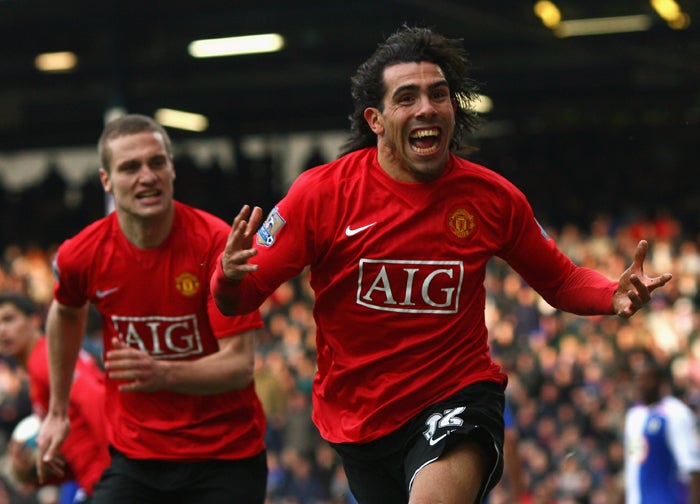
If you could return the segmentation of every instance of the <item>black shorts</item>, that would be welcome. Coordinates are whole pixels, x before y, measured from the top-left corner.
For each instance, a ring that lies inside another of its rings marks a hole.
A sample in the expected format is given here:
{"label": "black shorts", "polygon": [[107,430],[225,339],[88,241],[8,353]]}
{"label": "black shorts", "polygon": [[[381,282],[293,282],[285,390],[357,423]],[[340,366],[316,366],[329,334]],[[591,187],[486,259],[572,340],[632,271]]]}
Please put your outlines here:
{"label": "black shorts", "polygon": [[110,447],[112,458],[111,463],[95,486],[91,504],[224,504],[264,504],[267,478],[267,460],[265,451],[253,457],[237,460],[212,460],[193,462],[131,459]]}
{"label": "black shorts", "polygon": [[341,457],[352,493],[360,504],[406,504],[414,477],[421,468],[434,461],[453,446],[467,439],[478,442],[490,456],[484,462],[488,466],[479,501],[500,481],[503,469],[504,407],[505,398],[502,386],[492,382],[478,382],[467,387],[456,394],[425,409],[402,427],[388,435],[366,444],[340,443],[330,443]]}

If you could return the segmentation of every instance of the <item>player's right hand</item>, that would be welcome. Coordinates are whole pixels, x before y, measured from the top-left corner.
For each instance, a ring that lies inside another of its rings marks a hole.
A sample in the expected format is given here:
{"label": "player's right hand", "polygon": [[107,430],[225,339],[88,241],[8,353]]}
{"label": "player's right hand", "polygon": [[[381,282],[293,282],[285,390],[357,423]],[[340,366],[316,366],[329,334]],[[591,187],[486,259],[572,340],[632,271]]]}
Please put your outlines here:
{"label": "player's right hand", "polygon": [[59,449],[67,437],[70,430],[70,421],[68,415],[60,416],[49,413],[43,420],[37,443],[38,449],[37,466],[37,470],[40,483],[45,483],[50,477],[55,476],[61,479],[65,474],[65,462],[59,454]]}
{"label": "player's right hand", "polygon": [[247,262],[250,258],[257,254],[257,250],[252,246],[254,237],[262,222],[263,216],[261,208],[256,206],[252,208],[248,205],[244,205],[235,218],[222,256],[222,270],[226,277],[232,280],[240,280],[246,274],[257,270],[258,266]]}

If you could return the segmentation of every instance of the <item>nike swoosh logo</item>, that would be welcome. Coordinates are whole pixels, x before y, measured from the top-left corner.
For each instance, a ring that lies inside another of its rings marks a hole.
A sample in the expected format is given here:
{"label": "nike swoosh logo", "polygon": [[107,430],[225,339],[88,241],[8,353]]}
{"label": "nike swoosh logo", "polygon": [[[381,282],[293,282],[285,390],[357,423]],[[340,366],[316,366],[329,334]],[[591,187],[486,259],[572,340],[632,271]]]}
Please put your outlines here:
{"label": "nike swoosh logo", "polygon": [[446,437],[449,433],[449,432],[435,439],[431,438],[430,440],[429,438],[429,443],[432,447]]}
{"label": "nike swoosh logo", "polygon": [[115,287],[115,288],[108,289],[103,291],[103,290],[98,289],[96,292],[96,296],[99,298],[103,298],[115,292],[119,289],[119,287]]}
{"label": "nike swoosh logo", "polygon": [[358,228],[354,228],[354,229],[349,226],[346,227],[345,232],[346,236],[353,236],[375,225],[377,223],[375,222],[372,223]]}

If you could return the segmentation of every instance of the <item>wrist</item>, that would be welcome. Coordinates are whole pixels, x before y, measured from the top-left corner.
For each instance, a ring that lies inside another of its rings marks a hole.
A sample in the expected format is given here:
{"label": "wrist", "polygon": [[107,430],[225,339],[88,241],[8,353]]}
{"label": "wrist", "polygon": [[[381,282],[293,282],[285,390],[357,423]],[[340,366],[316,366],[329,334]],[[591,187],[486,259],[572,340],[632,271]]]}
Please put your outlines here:
{"label": "wrist", "polygon": [[68,403],[64,404],[57,401],[50,401],[49,405],[46,411],[46,417],[50,416],[56,418],[61,418],[61,419],[69,417],[69,407]]}
{"label": "wrist", "polygon": [[222,261],[222,256],[220,255],[217,261],[215,270],[210,282],[210,290],[218,308],[225,315],[233,315],[238,304],[240,296],[240,286],[241,280],[237,279],[232,279],[226,276],[223,270]]}

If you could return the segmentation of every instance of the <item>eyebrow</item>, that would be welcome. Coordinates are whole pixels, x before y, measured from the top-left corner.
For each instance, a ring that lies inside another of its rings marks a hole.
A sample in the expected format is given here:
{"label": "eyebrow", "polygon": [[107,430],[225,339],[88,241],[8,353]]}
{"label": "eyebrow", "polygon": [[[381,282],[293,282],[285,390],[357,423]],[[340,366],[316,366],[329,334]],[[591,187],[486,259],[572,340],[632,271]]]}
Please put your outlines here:
{"label": "eyebrow", "polygon": [[[135,164],[141,165],[141,158],[137,157],[136,158],[124,160],[124,161],[114,166],[117,169],[130,167],[129,166]],[[151,156],[146,159],[147,162],[151,162],[155,160],[159,160],[161,159],[168,160],[170,157],[165,153],[159,153]]]}
{"label": "eyebrow", "polygon": [[[406,91],[417,91],[420,87],[415,84],[409,84],[398,87],[392,94],[392,98],[399,94]],[[433,83],[428,86],[428,90],[433,90],[437,88],[444,87],[450,87],[447,81],[443,79]]]}

